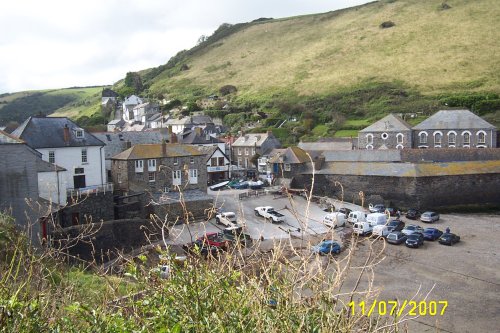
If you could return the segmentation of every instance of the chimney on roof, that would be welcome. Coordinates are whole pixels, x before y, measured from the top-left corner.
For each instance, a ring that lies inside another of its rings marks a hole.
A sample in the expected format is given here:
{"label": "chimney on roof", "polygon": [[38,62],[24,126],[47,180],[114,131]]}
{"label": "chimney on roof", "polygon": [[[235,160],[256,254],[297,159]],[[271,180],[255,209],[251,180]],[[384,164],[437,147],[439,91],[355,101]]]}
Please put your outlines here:
{"label": "chimney on roof", "polygon": [[172,133],[171,136],[171,143],[175,144],[178,143],[178,139],[176,134],[174,133]]}
{"label": "chimney on roof", "polygon": [[166,157],[167,155],[166,141],[164,140],[163,139],[161,144],[162,152],[162,157]]}
{"label": "chimney on roof", "polygon": [[267,133],[268,136],[273,136],[273,134],[271,130],[268,130]]}
{"label": "chimney on roof", "polygon": [[68,145],[70,140],[70,133],[69,128],[67,124],[66,123],[63,129],[63,138],[66,145]]}

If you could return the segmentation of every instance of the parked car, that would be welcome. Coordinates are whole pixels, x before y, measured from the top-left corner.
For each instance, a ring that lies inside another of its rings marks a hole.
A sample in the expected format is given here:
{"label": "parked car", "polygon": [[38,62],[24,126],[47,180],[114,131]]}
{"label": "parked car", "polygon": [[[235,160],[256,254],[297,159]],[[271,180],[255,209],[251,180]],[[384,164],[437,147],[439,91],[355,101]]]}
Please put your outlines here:
{"label": "parked car", "polygon": [[390,232],[396,231],[400,231],[405,227],[405,223],[403,221],[399,220],[391,220],[387,225],[388,228]]}
{"label": "parked car", "polygon": [[209,256],[207,255],[217,256],[222,250],[221,248],[213,246],[211,246],[207,244],[202,241],[197,240],[193,242],[182,246],[183,250],[191,254],[199,254],[203,256]]}
{"label": "parked car", "polygon": [[424,243],[424,237],[422,233],[418,232],[411,233],[413,234],[408,235],[406,240],[405,243],[406,246],[412,248],[417,248],[423,245]]}
{"label": "parked car", "polygon": [[335,212],[331,213],[327,213],[323,219],[323,224],[324,224],[331,227],[336,228],[340,226],[345,226],[346,220],[346,218],[344,214],[339,212]]}
{"label": "parked car", "polygon": [[261,180],[256,180],[258,181],[249,181],[248,184],[250,188],[250,189],[254,190],[261,189],[263,188],[264,184]]}
{"label": "parked car", "polygon": [[433,241],[440,238],[443,233],[441,230],[434,228],[425,228],[423,233],[425,241],[426,240]]}
{"label": "parked car", "polygon": [[336,254],[340,253],[341,249],[341,248],[340,244],[332,240],[325,240],[323,241],[317,245],[312,247],[311,249],[313,253],[316,253],[321,255],[330,254]]}
{"label": "parked car", "polygon": [[243,232],[243,228],[240,226],[233,226],[231,227],[225,228],[223,231],[223,237],[230,240],[232,242],[239,243],[245,246],[249,246],[251,245],[253,241],[251,236]]}
{"label": "parked car", "polygon": [[405,213],[406,218],[415,220],[419,218],[421,214],[417,209],[410,209]]}
{"label": "parked car", "polygon": [[411,224],[404,227],[401,232],[408,236],[409,235],[413,233],[418,232],[423,234],[424,230],[423,228],[417,225],[416,225]]}
{"label": "parked car", "polygon": [[223,238],[223,235],[219,233],[215,232],[209,232],[202,235],[204,236],[199,237],[196,241],[200,242],[204,245],[206,245],[226,250],[229,248],[231,242],[228,240]]}
{"label": "parked car", "polygon": [[387,225],[377,225],[373,227],[372,234],[375,236],[381,237],[385,238],[391,232],[388,227]]}
{"label": "parked car", "polygon": [[452,245],[459,242],[460,240],[460,236],[457,235],[452,233],[445,233],[443,234],[442,234],[438,241],[439,241],[440,244],[447,245],[451,246]]}
{"label": "parked car", "polygon": [[343,213],[346,217],[347,218],[352,211],[351,209],[345,207],[341,207],[338,211],[338,212]]}
{"label": "parked car", "polygon": [[245,189],[249,188],[249,183],[246,181],[242,181],[235,183],[229,186],[232,188],[235,189]]}
{"label": "parked car", "polygon": [[254,210],[255,215],[258,216],[264,217],[266,219],[270,219],[272,223],[279,223],[284,222],[285,218],[286,217],[282,214],[274,210],[274,208],[270,206],[259,206],[261,207],[256,207]]}
{"label": "parked car", "polygon": [[386,237],[386,241],[389,243],[393,244],[398,245],[406,241],[407,237],[408,236],[404,234],[400,231],[394,231],[396,232],[392,232]]}
{"label": "parked car", "polygon": [[358,235],[363,236],[371,234],[373,230],[372,226],[367,222],[355,222],[353,226],[353,233],[357,234]]}
{"label": "parked car", "polygon": [[365,222],[367,214],[363,212],[359,211],[351,211],[348,216],[347,221],[351,223],[361,222]]}
{"label": "parked car", "polygon": [[383,213],[371,213],[366,216],[366,222],[367,222],[373,227],[377,225],[384,225],[387,223],[387,219],[388,219],[387,215]]}
{"label": "parked car", "polygon": [[420,219],[422,222],[431,223],[438,221],[440,217],[438,213],[429,211],[425,212],[420,216]]}
{"label": "parked car", "polygon": [[375,205],[369,204],[369,211],[372,213],[383,213],[385,210],[386,209],[384,205],[382,204],[377,204]]}
{"label": "parked car", "polygon": [[222,224],[228,227],[232,226],[237,225],[237,218],[235,213],[233,212],[221,212],[217,214],[215,219],[217,224]]}
{"label": "parked car", "polygon": [[213,191],[217,191],[226,189],[229,182],[230,181],[223,181],[223,182],[213,185],[208,188]]}
{"label": "parked car", "polygon": [[399,215],[399,210],[395,208],[391,207],[387,207],[384,212],[385,213],[392,217],[399,217],[397,218],[401,217]]}

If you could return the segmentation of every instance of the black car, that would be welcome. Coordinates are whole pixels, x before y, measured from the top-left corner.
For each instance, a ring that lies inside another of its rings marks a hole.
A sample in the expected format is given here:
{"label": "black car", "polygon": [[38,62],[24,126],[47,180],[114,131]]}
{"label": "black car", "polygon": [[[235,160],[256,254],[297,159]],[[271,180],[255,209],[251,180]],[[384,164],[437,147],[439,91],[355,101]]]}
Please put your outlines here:
{"label": "black car", "polygon": [[407,237],[407,236],[400,231],[394,231],[396,232],[391,232],[386,238],[387,242],[393,244],[398,245],[406,241]]}
{"label": "black car", "polygon": [[400,231],[405,227],[405,223],[403,221],[399,220],[392,220],[387,224],[388,230],[389,232]]}
{"label": "black car", "polygon": [[342,213],[347,217],[348,217],[350,212],[352,212],[352,210],[344,207],[341,208],[337,211],[341,213]]}
{"label": "black car", "polygon": [[252,239],[250,235],[243,233],[243,231],[242,227],[228,227],[230,228],[225,228],[222,233],[222,236],[226,239],[230,240],[230,241],[242,244],[244,246],[248,246],[252,245]]}
{"label": "black car", "polygon": [[441,230],[434,228],[425,228],[423,233],[425,241],[426,240],[435,241],[435,240],[440,238],[443,233]]}
{"label": "black car", "polygon": [[421,233],[416,232],[412,234],[408,236],[407,235],[407,239],[405,243],[406,246],[412,248],[417,248],[422,245],[424,244],[424,237],[422,233]]}
{"label": "black car", "polygon": [[421,214],[418,210],[414,209],[410,209],[405,213],[406,218],[415,220],[419,218]]}
{"label": "black car", "polygon": [[460,237],[458,235],[451,233],[445,233],[443,234],[442,234],[438,241],[439,241],[440,244],[447,245],[451,246],[452,245],[459,242],[460,241]]}

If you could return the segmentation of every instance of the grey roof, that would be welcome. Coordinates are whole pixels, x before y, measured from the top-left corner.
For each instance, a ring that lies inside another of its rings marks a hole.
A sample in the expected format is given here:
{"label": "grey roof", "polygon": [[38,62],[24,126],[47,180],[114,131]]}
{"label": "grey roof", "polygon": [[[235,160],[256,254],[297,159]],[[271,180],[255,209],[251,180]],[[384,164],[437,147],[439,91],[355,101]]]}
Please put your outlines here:
{"label": "grey roof", "polygon": [[[104,146],[104,143],[93,135],[80,128],[77,124],[65,117],[30,117],[14,131],[12,135],[21,139],[27,143],[31,147],[36,149],[41,148],[77,147],[94,146]],[[69,138],[68,142],[65,142],[64,137],[64,129],[67,125],[69,129]],[[83,130],[84,132],[83,138],[77,138],[75,131],[77,130]]]}
{"label": "grey roof", "polygon": [[209,160],[214,153],[218,150],[222,153],[225,158],[229,160],[228,156],[217,146],[201,146],[197,147],[200,152],[204,153],[207,157],[207,161]]}
{"label": "grey roof", "polygon": [[412,128],[415,130],[425,130],[444,129],[444,130],[451,129],[496,129],[496,127],[468,110],[441,110]]}
{"label": "grey roof", "polygon": [[94,133],[95,136],[105,143],[105,158],[108,159],[115,155],[116,155],[127,149],[127,141],[133,146],[139,144],[156,144],[161,143],[163,139],[166,139],[161,133],[160,131],[155,131],[139,132],[131,131],[129,132],[121,132],[117,133],[113,132],[108,132]]}
{"label": "grey roof", "polygon": [[155,113],[153,114],[146,120],[151,121],[156,121],[161,119],[162,118],[162,114],[160,113]]}
{"label": "grey roof", "polygon": [[180,139],[180,143],[187,144],[214,144],[223,143],[222,141],[209,135],[199,134],[195,132],[197,131],[191,131],[186,135],[181,138]]}
{"label": "grey roof", "polygon": [[368,150],[362,149],[364,150],[338,151],[326,151],[322,154],[325,158],[325,162],[401,162],[401,150],[396,149],[384,150]]}
{"label": "grey roof", "polygon": [[64,168],[54,164],[50,163],[39,158],[38,160],[37,158],[37,172],[49,172],[62,171],[66,171],[68,170]]}
{"label": "grey roof", "polygon": [[337,138],[336,140],[325,142],[299,142],[298,147],[306,151],[326,151],[347,150],[353,150],[353,142],[350,138],[344,139]]}
{"label": "grey roof", "polygon": [[122,119],[115,119],[110,121],[109,120],[108,125],[114,125],[123,124],[125,121]]}
{"label": "grey roof", "polygon": [[195,115],[193,116],[192,117],[192,122],[195,124],[212,124],[213,122],[213,121],[210,116],[204,115]]}
{"label": "grey roof", "polygon": [[240,136],[237,140],[234,141],[233,146],[237,147],[238,146],[246,147],[250,146],[254,146],[259,147],[267,140],[273,140],[274,142],[274,147],[278,148],[279,147],[281,146],[280,142],[271,134],[273,133],[251,133]]}
{"label": "grey roof", "polygon": [[375,132],[396,131],[406,131],[411,130],[411,126],[406,122],[398,116],[390,114],[385,117],[369,126],[359,131],[360,132]]}
{"label": "grey roof", "polygon": [[130,95],[132,96],[127,97],[123,103],[125,105],[135,105],[142,104],[142,102],[143,102],[141,98],[135,95]]}

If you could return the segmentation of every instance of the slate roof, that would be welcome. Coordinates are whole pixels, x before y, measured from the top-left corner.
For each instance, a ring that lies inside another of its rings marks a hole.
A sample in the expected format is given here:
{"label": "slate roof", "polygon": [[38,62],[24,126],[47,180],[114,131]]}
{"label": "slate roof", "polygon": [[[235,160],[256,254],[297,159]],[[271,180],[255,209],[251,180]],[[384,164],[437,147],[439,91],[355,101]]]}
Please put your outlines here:
{"label": "slate roof", "polygon": [[398,162],[402,161],[401,154],[401,150],[396,149],[384,150],[364,150],[336,151],[326,151],[322,153],[325,158],[325,162],[357,162],[355,161],[364,162]]}
{"label": "slate roof", "polygon": [[462,129],[496,129],[496,127],[468,110],[441,110],[412,128],[415,130],[436,130],[441,129],[445,130]]}
{"label": "slate roof", "polygon": [[298,147],[306,151],[325,151],[346,150],[353,150],[353,142],[350,138],[344,139],[337,138],[336,140],[325,142],[299,142]]}
{"label": "slate roof", "polygon": [[[91,146],[104,146],[104,143],[93,135],[80,128],[77,124],[65,117],[34,117],[29,117],[29,118],[14,131],[12,135],[25,141],[27,145],[35,149],[42,148],[82,147]],[[65,143],[64,136],[64,129],[66,125],[69,129],[69,141]],[[84,132],[83,138],[77,138],[74,130],[83,130]]]}
{"label": "slate roof", "polygon": [[207,135],[203,134],[199,135],[196,131],[192,131],[186,135],[181,138],[181,143],[186,144],[216,144],[223,143],[222,141],[209,135],[207,140]]}
{"label": "slate roof", "polygon": [[1,130],[0,131],[0,144],[17,144],[24,143],[22,140],[5,132]]}
{"label": "slate roof", "polygon": [[393,114],[390,114],[369,126],[359,131],[360,132],[379,132],[392,131],[390,132],[399,131],[407,131],[411,130],[411,125],[398,116]]}
{"label": "slate roof", "polygon": [[125,105],[135,105],[142,104],[142,99],[139,97],[135,95],[130,95],[132,96],[127,97],[123,103]]}
{"label": "slate roof", "polygon": [[300,164],[310,162],[309,157],[305,151],[298,147],[289,147],[285,149],[273,149],[270,154],[270,163],[281,163],[280,157],[284,158],[282,160],[283,163],[294,164]]}
{"label": "slate roof", "polygon": [[194,156],[199,156],[206,155],[195,146],[175,144],[166,144],[166,156],[163,156],[162,151],[162,144],[142,144],[140,145],[136,145],[128,149],[127,150],[112,157],[112,159],[121,160],[126,160],[145,159],[152,158],[171,157]]}
{"label": "slate roof", "polygon": [[[234,141],[233,146],[244,146],[242,147],[251,146],[255,146],[260,147],[267,139],[271,137],[268,133],[250,133],[239,137],[239,138]],[[272,136],[273,139],[275,139],[274,136]]]}
{"label": "slate roof", "polygon": [[68,170],[64,168],[54,164],[48,162],[43,160],[41,158],[37,160],[37,172],[49,172],[62,171],[66,171]]}
{"label": "slate roof", "polygon": [[228,156],[217,146],[201,146],[197,147],[200,152],[204,153],[207,157],[207,161],[211,158],[214,153],[218,150],[222,153],[225,158],[229,160]]}
{"label": "slate roof", "polygon": [[94,133],[95,136],[107,145],[104,147],[105,154],[105,158],[108,159],[114,156],[127,149],[127,142],[130,142],[131,145],[146,144],[160,144],[165,138],[160,131],[137,132],[132,131],[128,132],[121,132],[117,133],[113,132],[106,132]]}

